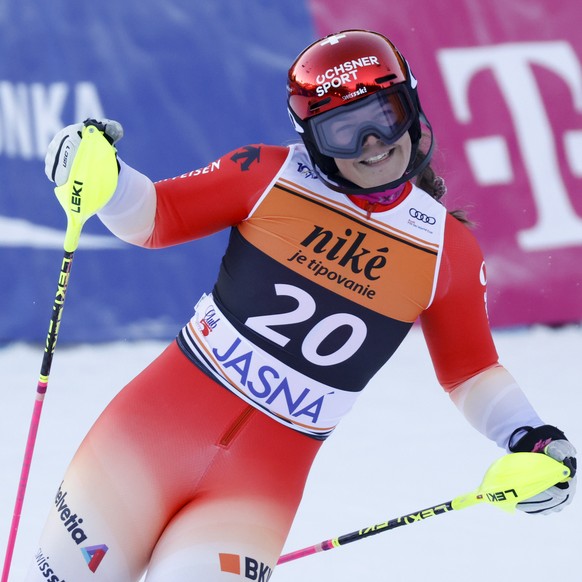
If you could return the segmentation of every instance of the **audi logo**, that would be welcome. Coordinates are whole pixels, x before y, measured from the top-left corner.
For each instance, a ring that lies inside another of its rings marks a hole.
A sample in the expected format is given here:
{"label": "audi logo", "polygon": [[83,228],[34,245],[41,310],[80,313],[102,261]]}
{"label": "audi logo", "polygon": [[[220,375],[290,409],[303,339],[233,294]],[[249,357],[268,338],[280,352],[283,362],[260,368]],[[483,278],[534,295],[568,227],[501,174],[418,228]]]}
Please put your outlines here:
{"label": "audi logo", "polygon": [[409,209],[409,213],[411,217],[430,225],[434,225],[436,223],[436,219],[421,212],[414,208]]}

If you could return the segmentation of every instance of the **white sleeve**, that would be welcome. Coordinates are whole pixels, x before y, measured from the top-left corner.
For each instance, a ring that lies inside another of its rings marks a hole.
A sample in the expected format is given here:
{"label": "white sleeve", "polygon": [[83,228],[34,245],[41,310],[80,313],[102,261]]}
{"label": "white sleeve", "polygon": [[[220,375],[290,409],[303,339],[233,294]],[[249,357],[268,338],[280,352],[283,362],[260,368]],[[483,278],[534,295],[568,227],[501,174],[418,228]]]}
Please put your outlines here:
{"label": "white sleeve", "polygon": [[500,446],[508,451],[508,442],[511,435],[517,428],[524,426],[538,427],[544,424],[515,380],[503,366],[498,365],[477,375],[463,383],[450,393],[451,399],[473,427]]}
{"label": "white sleeve", "polygon": [[146,176],[119,160],[120,170],[117,187],[111,199],[98,213],[99,218],[112,233],[123,241],[140,246],[144,244],[151,234],[154,228],[156,208],[156,193],[154,183]]}

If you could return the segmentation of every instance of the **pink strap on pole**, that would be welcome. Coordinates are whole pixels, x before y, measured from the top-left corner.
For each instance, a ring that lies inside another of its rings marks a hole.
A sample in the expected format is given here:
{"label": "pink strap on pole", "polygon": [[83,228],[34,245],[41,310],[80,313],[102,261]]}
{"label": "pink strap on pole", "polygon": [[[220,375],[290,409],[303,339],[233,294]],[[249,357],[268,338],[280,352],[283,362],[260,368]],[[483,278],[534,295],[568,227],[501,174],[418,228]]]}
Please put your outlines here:
{"label": "pink strap on pole", "polygon": [[47,386],[47,381],[39,381],[29,430],[20,478],[10,530],[2,573],[0,582],[7,582],[15,546],[25,495],[33,454],[38,429],[40,422],[41,413]]}
{"label": "pink strap on pole", "polygon": [[318,544],[305,548],[286,554],[282,555],[278,560],[277,565],[281,564],[301,558],[313,554],[331,549],[333,546],[333,540],[327,540]]}

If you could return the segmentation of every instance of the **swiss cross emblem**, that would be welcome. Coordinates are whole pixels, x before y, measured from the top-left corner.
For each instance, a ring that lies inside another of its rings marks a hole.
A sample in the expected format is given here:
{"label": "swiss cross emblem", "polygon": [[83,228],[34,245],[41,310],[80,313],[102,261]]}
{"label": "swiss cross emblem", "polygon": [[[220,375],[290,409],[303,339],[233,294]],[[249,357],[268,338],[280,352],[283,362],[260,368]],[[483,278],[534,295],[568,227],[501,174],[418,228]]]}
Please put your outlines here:
{"label": "swiss cross emblem", "polygon": [[328,44],[333,45],[338,44],[341,38],[345,38],[347,36],[344,34],[341,34],[337,35],[332,35],[328,37],[319,44],[322,46]]}

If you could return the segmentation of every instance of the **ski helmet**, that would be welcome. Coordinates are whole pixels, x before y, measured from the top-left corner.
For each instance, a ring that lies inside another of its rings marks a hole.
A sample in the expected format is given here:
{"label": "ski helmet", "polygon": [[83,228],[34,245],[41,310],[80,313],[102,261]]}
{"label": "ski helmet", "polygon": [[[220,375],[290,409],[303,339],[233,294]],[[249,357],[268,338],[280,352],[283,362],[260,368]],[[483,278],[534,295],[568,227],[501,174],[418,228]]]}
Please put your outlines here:
{"label": "ski helmet", "polygon": [[[363,194],[395,188],[421,172],[429,163],[433,148],[432,129],[421,108],[417,90],[417,82],[407,62],[391,41],[379,33],[363,30],[345,30],[314,42],[299,55],[289,70],[288,79],[288,107],[291,120],[304,143],[320,178],[331,188],[350,194]],[[361,152],[363,144],[369,135],[375,135],[388,144],[399,140],[407,131],[410,135],[412,143],[411,159],[403,176],[395,181],[372,188],[360,188],[340,176],[334,158],[356,158]],[[359,110],[359,123],[347,130],[340,121],[346,113]],[[423,133],[421,125],[431,141],[427,151],[419,162],[416,155]]]}

